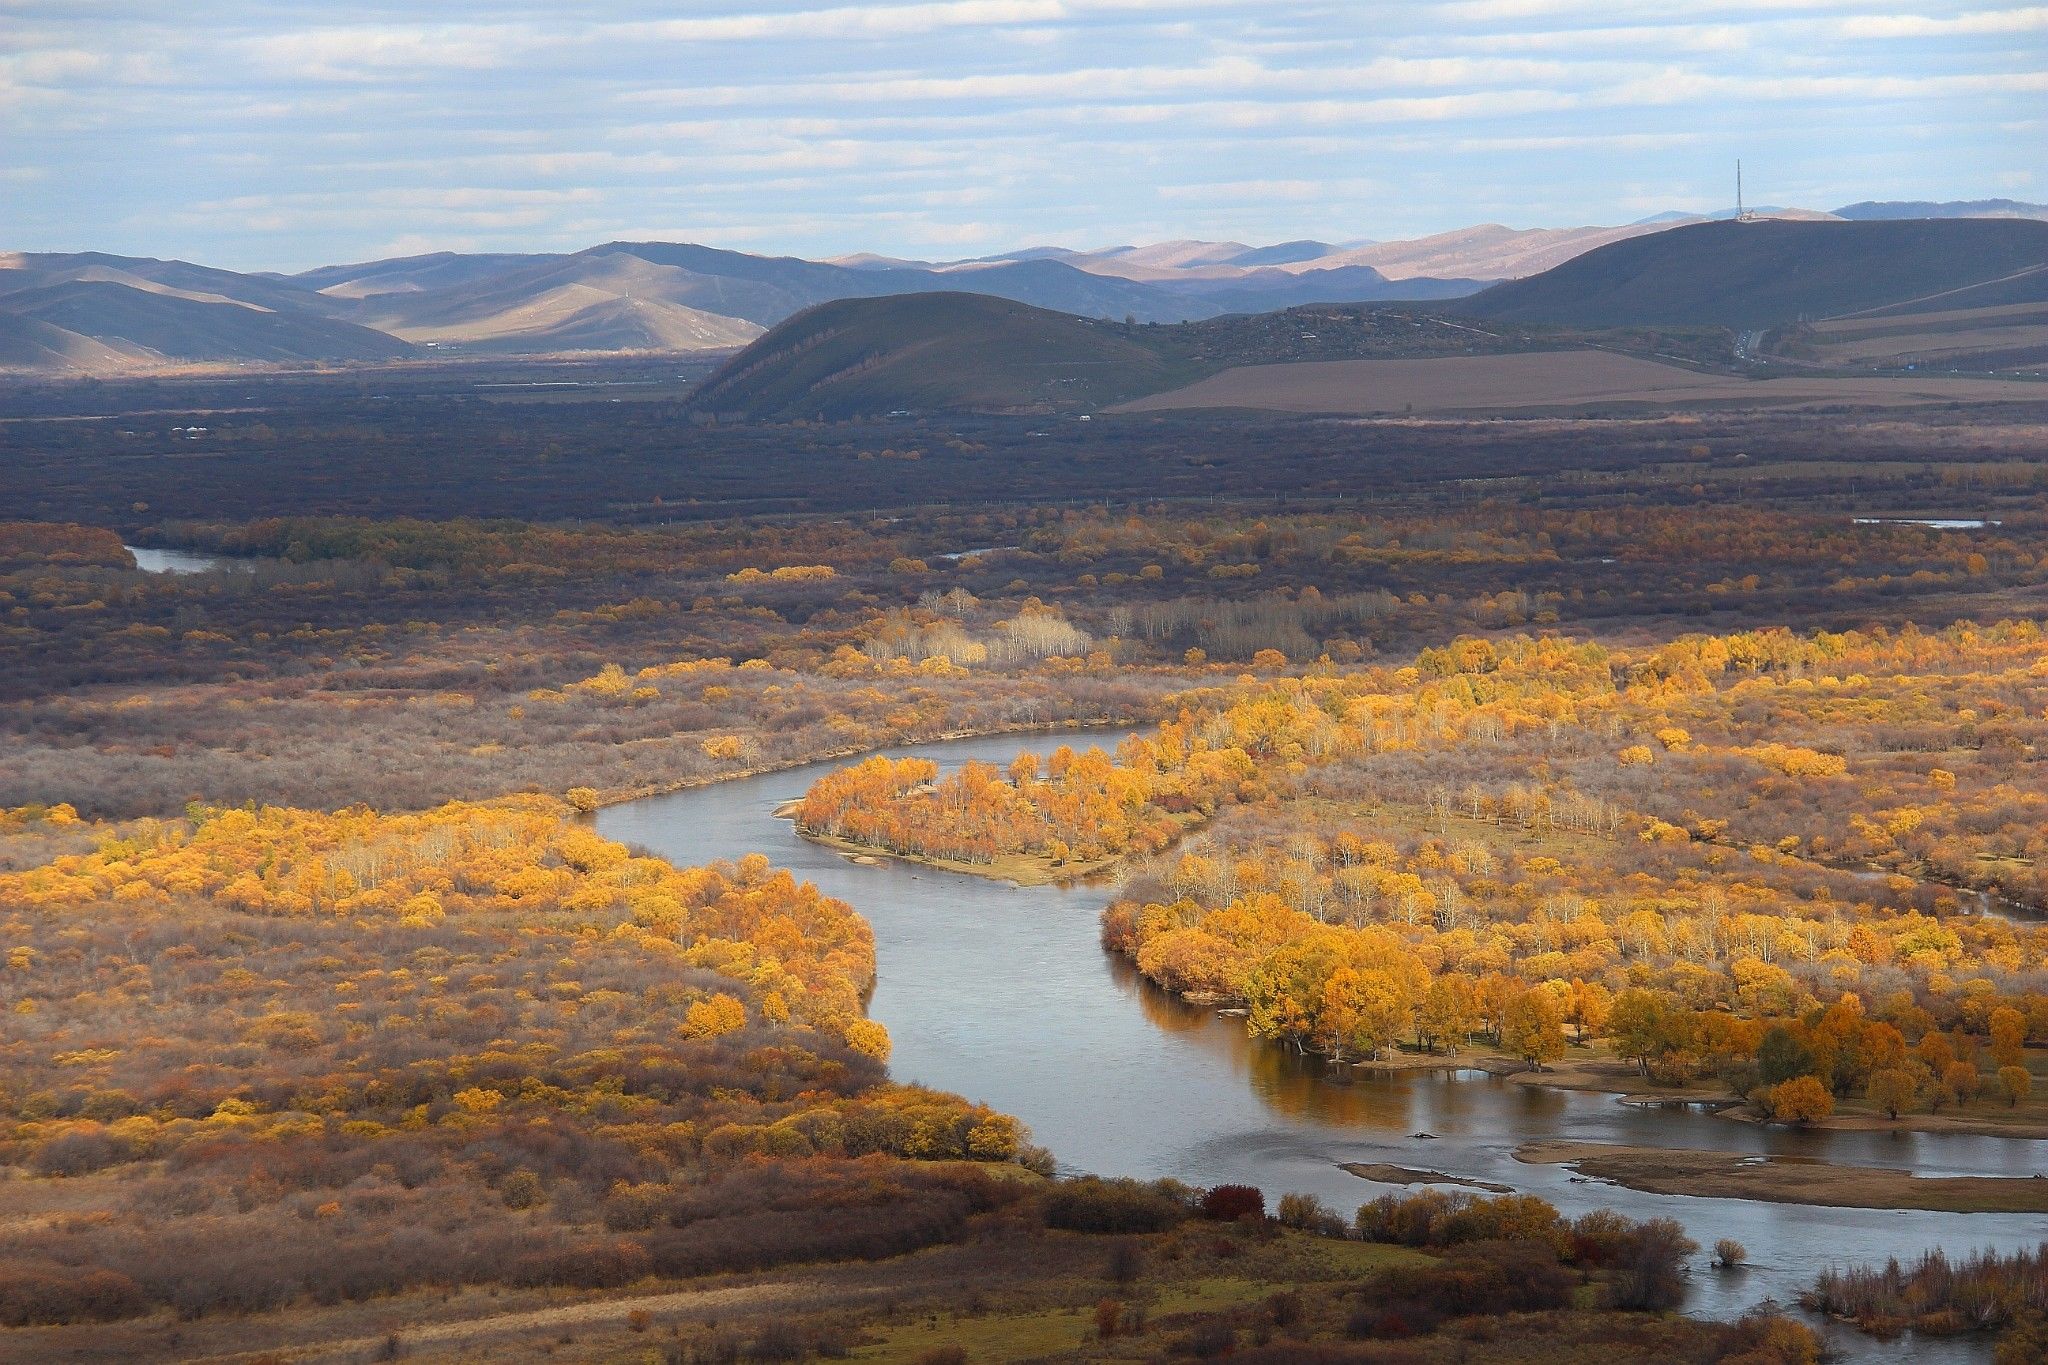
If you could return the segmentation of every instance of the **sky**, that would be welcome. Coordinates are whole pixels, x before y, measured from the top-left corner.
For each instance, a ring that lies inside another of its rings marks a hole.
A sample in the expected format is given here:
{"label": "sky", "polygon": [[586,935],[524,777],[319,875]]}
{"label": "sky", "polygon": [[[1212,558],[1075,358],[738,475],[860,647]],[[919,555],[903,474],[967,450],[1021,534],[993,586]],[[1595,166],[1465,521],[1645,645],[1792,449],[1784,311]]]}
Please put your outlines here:
{"label": "sky", "polygon": [[568,251],[611,239],[674,240],[810,258],[860,251],[946,260],[1043,244],[1083,247],[1189,238],[1250,241],[1397,239],[1491,221],[1519,227],[1622,223],[1664,211],[1715,211],[1732,203],[1734,160],[1743,159],[1751,202],[1826,208],[1865,199],[2048,198],[2048,6],[1894,0],[1392,0],[937,0],[883,4],[450,0],[402,5],[311,0],[0,0],[0,250],[99,250],[279,270],[437,250]]}

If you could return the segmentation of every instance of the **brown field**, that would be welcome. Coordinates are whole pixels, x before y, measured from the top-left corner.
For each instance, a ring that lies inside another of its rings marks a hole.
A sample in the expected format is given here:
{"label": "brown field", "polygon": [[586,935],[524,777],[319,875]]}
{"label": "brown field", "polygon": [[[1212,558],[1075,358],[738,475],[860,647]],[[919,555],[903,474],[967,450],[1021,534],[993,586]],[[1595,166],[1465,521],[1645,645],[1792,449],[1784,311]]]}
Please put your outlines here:
{"label": "brown field", "polygon": [[2021,381],[1947,378],[1792,378],[1755,381],[1697,372],[1654,361],[1600,351],[1578,350],[1409,360],[1353,360],[1233,368],[1183,388],[1121,404],[1116,412],[1151,412],[1190,409],[1256,409],[1286,412],[1348,414],[1608,407],[1623,405],[1793,408],[1832,405],[1887,407],[1956,402],[2034,401],[2048,395],[2048,389]]}
{"label": "brown field", "polygon": [[1988,326],[2002,326],[2048,318],[2048,303],[2028,302],[1988,307],[1877,315],[1849,315],[1815,323],[1815,329],[1829,336],[1880,333],[1890,330],[1921,329],[1962,322]]}

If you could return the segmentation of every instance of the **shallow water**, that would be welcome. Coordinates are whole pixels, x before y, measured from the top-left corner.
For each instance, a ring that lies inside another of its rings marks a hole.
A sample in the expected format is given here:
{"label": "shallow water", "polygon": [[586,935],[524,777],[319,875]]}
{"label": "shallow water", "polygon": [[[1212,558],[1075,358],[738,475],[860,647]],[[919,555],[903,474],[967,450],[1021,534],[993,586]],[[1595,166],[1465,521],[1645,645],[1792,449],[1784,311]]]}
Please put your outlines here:
{"label": "shallow water", "polygon": [[[1687,1311],[1729,1318],[1770,1297],[1788,1303],[1825,1264],[1913,1257],[1926,1248],[2028,1247],[2048,1237],[2048,1221],[2037,1217],[1824,1208],[1652,1194],[1576,1179],[1565,1166],[1520,1164],[1511,1154],[1522,1141],[1549,1138],[1796,1155],[1939,1174],[2031,1175],[2048,1167],[2048,1143],[1948,1135],[1790,1132],[1722,1118],[1690,1108],[1625,1106],[1614,1098],[1525,1087],[1476,1072],[1333,1077],[1323,1063],[1247,1038],[1242,1023],[1162,993],[1098,945],[1097,916],[1112,894],[1107,885],[1027,888],[891,861],[865,866],[800,838],[772,812],[835,762],[630,802],[598,812],[598,831],[687,865],[759,852],[855,906],[875,926],[880,978],[869,1009],[894,1039],[893,1076],[961,1093],[1022,1118],[1068,1170],[1260,1185],[1272,1200],[1285,1191],[1310,1191],[1344,1214],[1389,1189],[1340,1171],[1338,1162],[1383,1161],[1507,1184],[1549,1199],[1570,1215],[1605,1205],[1634,1217],[1678,1217],[1703,1248],[1732,1235],[1755,1263],[1739,1273],[1715,1272],[1698,1256]],[[1005,761],[1019,750],[1114,742],[1122,732],[1095,731],[972,739],[893,749],[954,765],[972,759]],[[1884,1345],[1839,1328],[1831,1334],[1848,1360],[1942,1361],[1985,1359],[1989,1351],[1959,1342],[1908,1341]]]}
{"label": "shallow water", "polygon": [[1980,529],[1999,523],[1973,518],[1909,517],[1857,517],[1853,519],[1856,524],[1883,525],[1887,524],[1920,526],[1935,529]]}

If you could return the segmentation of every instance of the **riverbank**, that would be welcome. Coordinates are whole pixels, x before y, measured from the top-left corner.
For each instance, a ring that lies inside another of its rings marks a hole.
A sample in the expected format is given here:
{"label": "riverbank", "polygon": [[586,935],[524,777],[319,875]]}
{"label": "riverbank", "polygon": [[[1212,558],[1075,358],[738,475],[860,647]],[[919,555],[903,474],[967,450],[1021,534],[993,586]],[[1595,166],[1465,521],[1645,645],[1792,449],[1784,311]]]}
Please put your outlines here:
{"label": "riverbank", "polygon": [[1822,1161],[1735,1152],[1624,1146],[1569,1140],[1544,1140],[1525,1143],[1515,1149],[1516,1160],[1531,1164],[1564,1164],[1588,1177],[1652,1193],[1845,1208],[1908,1209],[1963,1213],[2048,1213],[2048,1177],[1920,1177],[1902,1169],[1838,1165]]}
{"label": "riverbank", "polygon": [[[1760,1125],[1771,1121],[1714,1079],[1698,1079],[1671,1086],[1653,1085],[1633,1063],[1617,1058],[1602,1044],[1573,1047],[1570,1054],[1539,1073],[1528,1069],[1520,1060],[1493,1053],[1467,1063],[1522,1085],[1616,1096],[1622,1103],[1650,1107],[1682,1105],[1709,1111],[1724,1119]],[[1840,1099],[1837,1113],[1806,1126],[1818,1131],[1920,1133],[2030,1140],[2048,1139],[2048,1086],[2039,1078],[2048,1062],[2040,1049],[2028,1049],[2027,1062],[2037,1076],[2035,1095],[2011,1108],[1995,1100],[1977,1100],[1978,1109],[1905,1113],[1894,1119],[1871,1110],[1859,1096]]]}

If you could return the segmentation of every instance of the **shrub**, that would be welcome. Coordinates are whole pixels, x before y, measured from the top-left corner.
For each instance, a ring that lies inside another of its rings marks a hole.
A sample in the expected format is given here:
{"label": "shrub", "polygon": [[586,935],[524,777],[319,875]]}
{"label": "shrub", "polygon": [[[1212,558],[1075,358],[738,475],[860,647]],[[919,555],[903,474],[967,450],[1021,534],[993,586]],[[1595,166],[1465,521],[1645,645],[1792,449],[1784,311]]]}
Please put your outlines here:
{"label": "shrub", "polygon": [[1675,1307],[1683,1301],[1685,1289],[1680,1273],[1686,1256],[1697,1250],[1697,1244],[1687,1237],[1681,1225],[1670,1218],[1655,1218],[1637,1225],[1618,1263],[1615,1302],[1619,1308],[1658,1312]]}
{"label": "shrub", "polygon": [[1229,1353],[1236,1344],[1236,1331],[1227,1321],[1210,1320],[1199,1324],[1170,1345],[1170,1354],[1203,1359],[1217,1357]]}
{"label": "shrub", "polygon": [[110,1320],[138,1315],[147,1310],[146,1295],[129,1276],[102,1269],[81,1270],[66,1265],[0,1262],[0,1326],[58,1325],[89,1320]]}
{"label": "shrub", "polygon": [[510,1283],[522,1286],[550,1285],[579,1288],[616,1288],[647,1276],[653,1268],[648,1250],[636,1242],[618,1238],[586,1241],[530,1252],[514,1263],[507,1276]]}
{"label": "shrub", "polygon": [[34,1154],[29,1163],[30,1169],[41,1175],[66,1177],[87,1174],[115,1163],[123,1154],[121,1146],[103,1130],[95,1126],[63,1133],[42,1145]]}
{"label": "shrub", "polygon": [[1186,1217],[1186,1209],[1176,1201],[1133,1180],[1089,1177],[1060,1181],[1045,1197],[1044,1214],[1048,1227],[1088,1233],[1154,1233],[1170,1228]]}
{"label": "shrub", "polygon": [[1729,1269],[1741,1267],[1746,1261],[1746,1248],[1738,1241],[1727,1237],[1716,1241],[1714,1263],[1721,1268]]}
{"label": "shrub", "polygon": [[1545,1242],[1561,1254],[1571,1249],[1573,1239],[1554,1207],[1536,1196],[1512,1195],[1475,1199],[1467,1195],[1425,1190],[1407,1195],[1387,1195],[1360,1207],[1355,1219],[1359,1232],[1368,1240],[1422,1247],[1442,1247],[1470,1241],[1527,1239]]}
{"label": "shrub", "polygon": [[[1308,1231],[1322,1231],[1336,1216],[1315,1195],[1300,1193],[1289,1193],[1282,1196],[1277,1207],[1277,1219],[1283,1226]],[[1341,1229],[1342,1225],[1340,1220],[1337,1225]]]}
{"label": "shrub", "polygon": [[1234,1184],[1223,1184],[1211,1188],[1202,1196],[1198,1208],[1203,1217],[1216,1221],[1233,1222],[1248,1218],[1262,1220],[1265,1216],[1265,1202],[1263,1192],[1256,1187]]}

